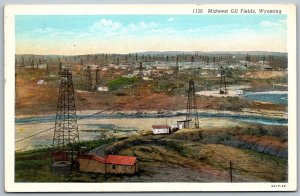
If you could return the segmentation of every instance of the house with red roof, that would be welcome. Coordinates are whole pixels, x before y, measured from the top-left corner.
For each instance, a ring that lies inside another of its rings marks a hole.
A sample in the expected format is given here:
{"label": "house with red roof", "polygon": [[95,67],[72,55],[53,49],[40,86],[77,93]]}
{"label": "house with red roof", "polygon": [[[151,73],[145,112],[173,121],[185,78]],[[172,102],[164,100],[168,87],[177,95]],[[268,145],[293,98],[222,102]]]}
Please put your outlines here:
{"label": "house with red roof", "polygon": [[121,174],[133,174],[137,172],[138,170],[137,163],[137,159],[136,157],[128,156],[112,155],[108,155],[106,158],[106,173]]}
{"label": "house with red roof", "polygon": [[137,172],[138,170],[137,161],[137,157],[129,156],[113,155],[109,155],[105,158],[95,155],[78,155],[77,159],[79,164],[79,171],[86,172],[96,173],[100,173],[105,174],[105,173],[118,174],[133,174]]}
{"label": "house with red roof", "polygon": [[171,127],[167,125],[154,125],[152,126],[153,134],[169,134],[171,129]]}

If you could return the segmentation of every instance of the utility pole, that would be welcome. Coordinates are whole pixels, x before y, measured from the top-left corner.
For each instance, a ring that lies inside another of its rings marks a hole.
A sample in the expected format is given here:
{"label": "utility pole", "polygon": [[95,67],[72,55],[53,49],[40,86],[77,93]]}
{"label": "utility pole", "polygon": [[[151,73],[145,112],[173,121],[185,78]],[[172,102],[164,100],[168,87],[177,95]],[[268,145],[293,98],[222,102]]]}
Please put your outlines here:
{"label": "utility pole", "polygon": [[193,124],[195,128],[199,128],[199,123],[197,107],[196,99],[195,94],[195,89],[194,82],[195,81],[191,80],[189,82],[188,99],[187,104],[187,108],[186,121],[187,127],[188,129],[191,122]]}
{"label": "utility pole", "polygon": [[77,153],[75,148],[79,141],[79,136],[77,120],[75,100],[73,84],[72,77],[72,73],[69,69],[65,69],[61,74],[61,81],[59,90],[59,94],[57,106],[57,110],[55,124],[51,157],[51,163],[53,167],[56,162],[63,161],[69,163],[73,163],[74,159],[74,153]]}
{"label": "utility pole", "polygon": [[233,162],[229,161],[230,167],[230,182],[233,182],[232,169],[232,163]]}

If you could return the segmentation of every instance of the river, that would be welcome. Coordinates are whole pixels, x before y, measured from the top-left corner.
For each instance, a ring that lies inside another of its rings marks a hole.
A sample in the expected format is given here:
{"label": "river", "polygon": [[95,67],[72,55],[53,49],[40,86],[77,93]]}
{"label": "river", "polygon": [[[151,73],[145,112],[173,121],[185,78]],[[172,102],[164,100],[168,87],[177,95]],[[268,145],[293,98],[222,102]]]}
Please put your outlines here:
{"label": "river", "polygon": [[[181,113],[174,114],[100,114],[87,118],[88,115],[78,115],[78,127],[81,141],[94,140],[109,137],[113,137],[128,136],[137,134],[143,130],[151,130],[153,124],[169,124],[176,123],[176,121],[185,119],[185,115]],[[232,114],[230,113],[218,113],[200,112],[199,117],[200,127],[207,128],[216,128],[233,127],[241,125],[253,124],[272,125],[280,125],[287,126],[288,119],[284,118],[277,118],[261,116]],[[54,127],[55,115],[51,115],[44,117],[37,117],[17,118],[15,121],[16,125],[15,130],[16,136],[15,134],[16,141],[47,129]],[[49,147],[52,143],[53,129],[46,132],[16,143],[16,151],[22,151],[37,148]]]}
{"label": "river", "polygon": [[288,101],[288,96],[287,92],[283,91],[271,91],[267,92],[253,92],[255,93],[246,92],[243,96],[247,99],[255,101],[268,102],[274,103],[277,104],[283,104],[287,105]]}

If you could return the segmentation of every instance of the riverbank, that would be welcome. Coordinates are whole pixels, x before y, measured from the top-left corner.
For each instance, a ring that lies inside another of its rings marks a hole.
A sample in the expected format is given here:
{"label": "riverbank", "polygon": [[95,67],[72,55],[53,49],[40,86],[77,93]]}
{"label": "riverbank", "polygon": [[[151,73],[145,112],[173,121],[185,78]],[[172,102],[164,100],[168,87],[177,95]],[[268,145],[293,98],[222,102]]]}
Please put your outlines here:
{"label": "riverbank", "polygon": [[[98,110],[83,110],[81,111],[77,111],[77,115],[80,116],[86,116],[96,114],[101,114],[104,116],[118,116],[116,117],[124,116],[141,115],[139,116],[145,117],[145,115],[149,115],[150,118],[152,116],[150,115],[157,116],[166,117],[182,115],[186,114],[187,110],[176,110],[172,111],[168,110],[151,110],[153,111],[145,110],[116,110],[112,111]],[[243,108],[241,112],[235,111],[218,110],[206,109],[199,109],[198,112],[200,115],[203,114],[222,114],[239,115],[262,116],[267,117],[282,118],[286,118],[287,120],[287,112],[285,111],[272,110],[258,109]],[[53,117],[57,114],[53,113],[48,113],[50,114],[30,115],[16,115],[15,118],[17,120],[21,119],[36,118],[45,118],[51,116]]]}

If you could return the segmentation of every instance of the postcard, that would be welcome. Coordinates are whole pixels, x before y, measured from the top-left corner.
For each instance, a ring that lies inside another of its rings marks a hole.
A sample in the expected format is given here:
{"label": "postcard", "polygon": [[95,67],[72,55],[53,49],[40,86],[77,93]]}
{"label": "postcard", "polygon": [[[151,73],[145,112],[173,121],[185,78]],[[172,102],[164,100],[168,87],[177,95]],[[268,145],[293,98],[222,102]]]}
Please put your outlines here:
{"label": "postcard", "polygon": [[291,4],[228,4],[224,5],[194,4],[129,4],[123,5],[111,4],[79,5],[6,5],[5,10],[5,187],[7,192],[90,192],[215,191],[293,191],[297,190],[296,133],[296,6]]}

